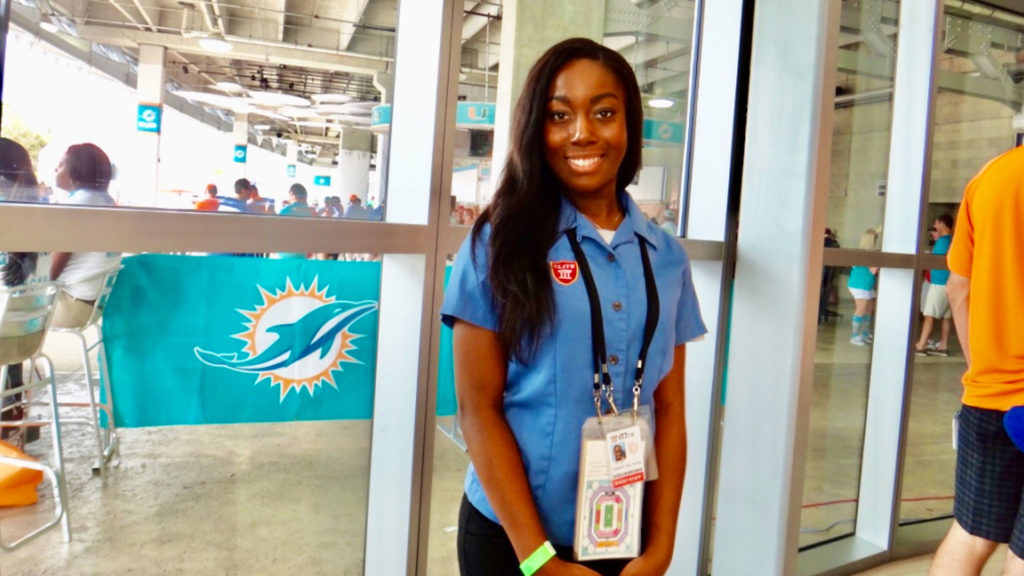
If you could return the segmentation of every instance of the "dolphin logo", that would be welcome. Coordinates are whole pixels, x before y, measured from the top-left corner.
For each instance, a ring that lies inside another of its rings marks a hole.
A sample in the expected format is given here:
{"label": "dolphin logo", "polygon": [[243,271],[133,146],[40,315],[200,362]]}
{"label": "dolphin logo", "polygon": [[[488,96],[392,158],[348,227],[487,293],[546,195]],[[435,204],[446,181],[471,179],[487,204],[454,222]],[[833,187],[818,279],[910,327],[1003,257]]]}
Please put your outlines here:
{"label": "dolphin logo", "polygon": [[355,302],[330,302],[317,307],[293,323],[270,326],[266,331],[277,335],[276,340],[262,352],[240,359],[237,354],[219,354],[196,347],[193,351],[201,361],[209,365],[222,367],[241,372],[254,373],[264,373],[288,366],[318,352],[320,360],[326,357],[338,336],[359,318],[377,309],[377,303],[373,301]]}

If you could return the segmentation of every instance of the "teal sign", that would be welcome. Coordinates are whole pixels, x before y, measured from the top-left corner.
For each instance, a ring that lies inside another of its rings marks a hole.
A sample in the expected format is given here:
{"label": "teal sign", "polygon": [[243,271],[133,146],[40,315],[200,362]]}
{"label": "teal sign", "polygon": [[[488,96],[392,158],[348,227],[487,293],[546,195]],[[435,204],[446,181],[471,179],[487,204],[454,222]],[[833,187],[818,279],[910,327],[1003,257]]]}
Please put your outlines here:
{"label": "teal sign", "polygon": [[290,165],[287,165],[286,170],[287,177],[292,178],[296,177],[296,165],[292,164],[288,164]]}
{"label": "teal sign", "polygon": [[234,146],[234,152],[233,161],[236,163],[245,163],[247,160],[247,146],[239,144]]}
{"label": "teal sign", "polygon": [[137,110],[137,130],[143,132],[160,133],[161,127],[162,109],[160,105],[146,104],[139,104]]}
{"label": "teal sign", "polygon": [[378,105],[372,108],[371,113],[371,127],[389,125],[391,122],[391,104],[381,104],[383,105]]}
{"label": "teal sign", "polygon": [[313,183],[316,186],[331,186],[331,177],[326,175],[317,175],[319,176],[314,176]]}
{"label": "teal sign", "polygon": [[[115,417],[118,425],[127,427],[348,419],[371,419],[373,410],[381,268],[379,262],[335,262],[311,260],[145,254],[127,257],[104,312],[103,333],[113,394],[117,397]],[[148,314],[138,315],[137,294],[146,294]],[[181,297],[186,294],[204,294],[200,300]]]}
{"label": "teal sign", "polygon": [[476,127],[493,127],[495,119],[496,105],[493,103],[471,102],[457,102],[456,125],[461,128]]}
{"label": "teal sign", "polygon": [[682,145],[684,137],[684,125],[681,123],[648,119],[644,119],[643,126],[643,138],[645,142],[656,144],[673,144]]}

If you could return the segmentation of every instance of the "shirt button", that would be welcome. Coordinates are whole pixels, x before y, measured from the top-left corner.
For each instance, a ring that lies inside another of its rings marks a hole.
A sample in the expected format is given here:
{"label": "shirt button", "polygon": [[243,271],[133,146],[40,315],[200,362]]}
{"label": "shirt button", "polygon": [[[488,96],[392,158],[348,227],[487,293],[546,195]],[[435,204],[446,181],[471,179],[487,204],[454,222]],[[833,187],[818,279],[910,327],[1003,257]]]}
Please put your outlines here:
{"label": "shirt button", "polygon": [[617,355],[611,355],[609,358],[609,363],[613,365],[617,365],[619,361],[619,359]]}
{"label": "shirt button", "polygon": [[614,254],[608,254],[607,256],[607,260],[610,262],[614,262],[615,261],[615,257]]}
{"label": "shirt button", "polygon": [[618,301],[617,301],[612,304],[612,307],[615,312],[621,311],[622,307],[622,303]]}

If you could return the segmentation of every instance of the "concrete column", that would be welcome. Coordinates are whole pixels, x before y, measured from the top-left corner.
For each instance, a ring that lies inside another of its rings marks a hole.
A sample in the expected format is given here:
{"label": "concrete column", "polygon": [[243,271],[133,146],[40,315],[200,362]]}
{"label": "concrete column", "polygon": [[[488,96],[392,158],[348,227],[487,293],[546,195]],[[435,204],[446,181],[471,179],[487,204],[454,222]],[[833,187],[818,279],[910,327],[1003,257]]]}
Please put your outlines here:
{"label": "concrete column", "polygon": [[165,80],[164,68],[165,48],[161,46],[140,44],[137,85],[137,98],[139,106],[137,112],[137,153],[135,165],[129,168],[131,172],[124,171],[130,181],[128,193],[135,196],[133,200],[136,204],[153,206],[157,204],[159,165],[160,128]]}
{"label": "concrete column", "polygon": [[[378,204],[383,204],[386,200],[388,179],[387,174],[389,151],[389,130],[376,135],[375,151],[376,155],[376,169],[377,177],[375,187],[376,189],[369,192],[369,196],[375,197]],[[394,72],[379,72],[374,74],[373,81],[374,85],[381,93],[381,104],[391,104],[394,90]]]}
{"label": "concrete column", "polygon": [[372,134],[366,130],[351,128],[344,128],[341,132],[339,153],[337,166],[332,170],[332,193],[342,198],[342,203],[347,205],[348,197],[354,194],[358,196],[365,205],[368,194],[369,178],[370,152],[372,141]]}
{"label": "concrete column", "polygon": [[[247,114],[243,113],[236,113],[234,117],[233,134],[233,140],[234,146],[228,157],[231,166],[226,172],[232,176],[232,180],[246,177],[248,135],[249,123]],[[240,146],[244,148],[244,155],[240,158]]]}
{"label": "concrete column", "polygon": [[[823,257],[822,235],[828,191],[840,2],[807,2],[803,0],[759,0],[754,13],[743,173],[729,343],[727,396],[719,467],[712,562],[716,576],[799,574],[796,561],[813,380],[817,308]],[[765,305],[765,288],[771,286],[771,305]]]}
{"label": "concrete column", "polygon": [[500,179],[508,149],[511,114],[531,66],[548,48],[559,41],[573,37],[585,37],[600,42],[604,34],[605,0],[596,0],[585,2],[549,2],[545,0],[505,0],[503,4],[500,57],[501,64],[498,75],[491,186],[493,191]]}

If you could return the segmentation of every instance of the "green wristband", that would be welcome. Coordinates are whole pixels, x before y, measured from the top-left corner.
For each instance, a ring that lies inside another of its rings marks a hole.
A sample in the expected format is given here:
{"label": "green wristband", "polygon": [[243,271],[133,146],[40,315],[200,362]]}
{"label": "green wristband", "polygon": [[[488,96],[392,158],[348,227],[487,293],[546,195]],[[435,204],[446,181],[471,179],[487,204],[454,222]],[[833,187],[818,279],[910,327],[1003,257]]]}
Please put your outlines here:
{"label": "green wristband", "polygon": [[520,569],[524,576],[531,576],[552,558],[556,555],[555,549],[549,541],[545,541],[542,545],[520,564]]}

